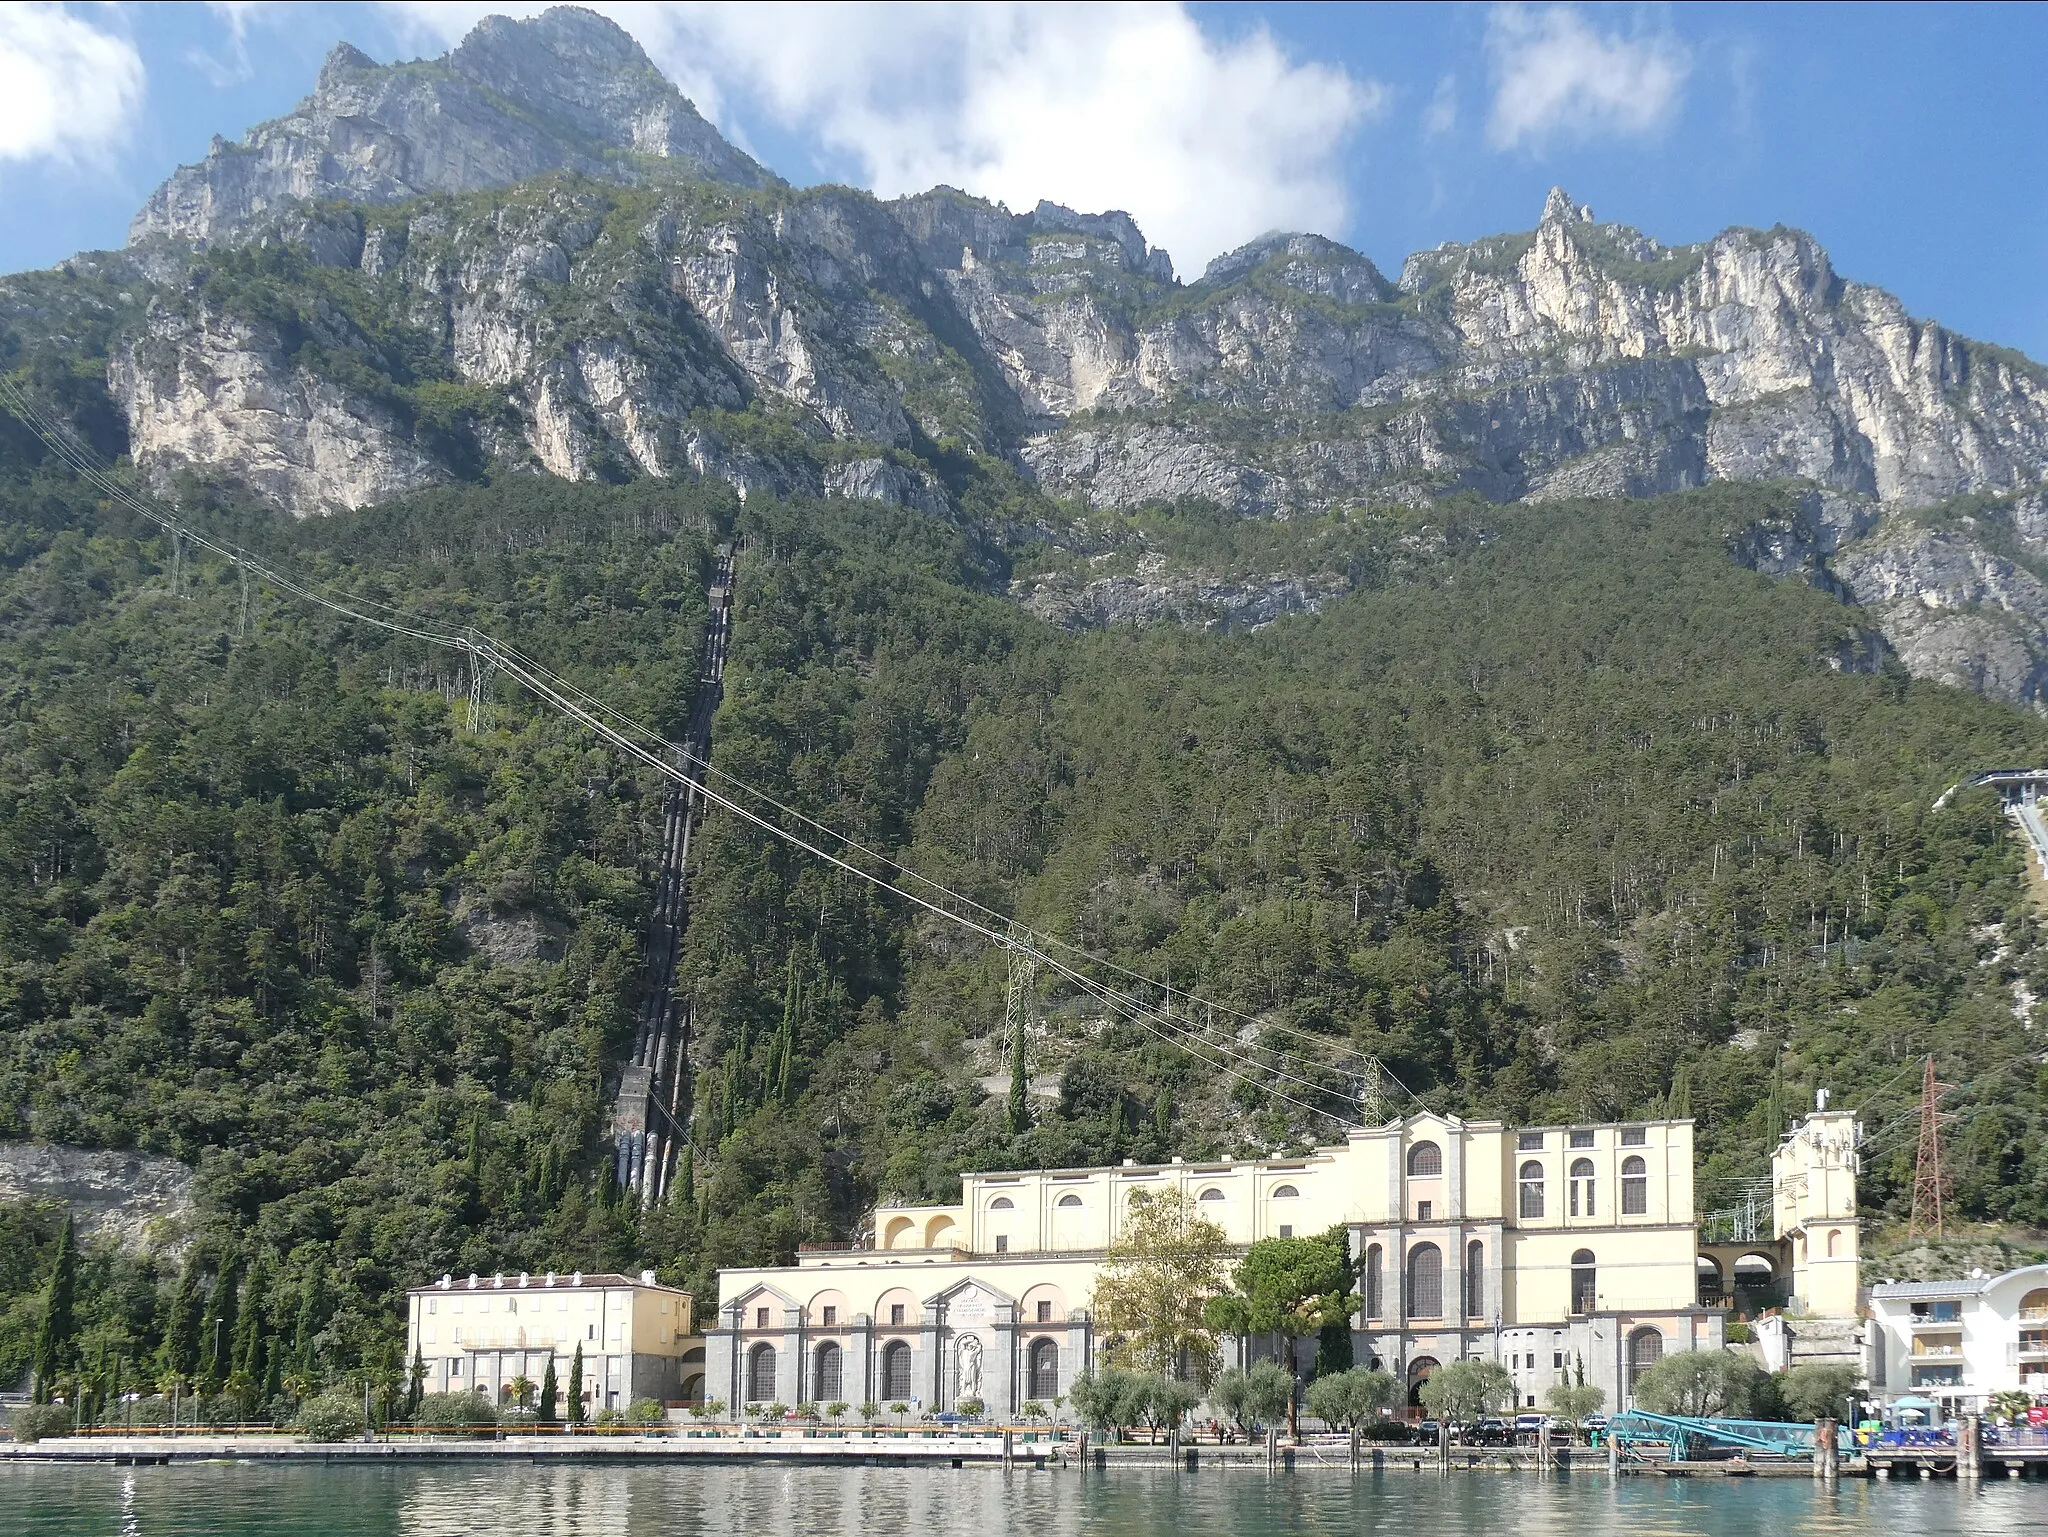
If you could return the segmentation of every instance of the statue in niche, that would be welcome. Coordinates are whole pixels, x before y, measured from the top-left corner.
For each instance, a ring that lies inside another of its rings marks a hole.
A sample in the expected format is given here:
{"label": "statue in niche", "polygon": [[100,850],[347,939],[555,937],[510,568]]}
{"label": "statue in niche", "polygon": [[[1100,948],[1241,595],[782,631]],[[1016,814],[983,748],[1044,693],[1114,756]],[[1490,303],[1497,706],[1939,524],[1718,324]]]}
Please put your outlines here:
{"label": "statue in niche", "polygon": [[961,1337],[956,1350],[956,1377],[957,1385],[956,1400],[982,1397],[982,1343],[977,1335],[969,1334]]}

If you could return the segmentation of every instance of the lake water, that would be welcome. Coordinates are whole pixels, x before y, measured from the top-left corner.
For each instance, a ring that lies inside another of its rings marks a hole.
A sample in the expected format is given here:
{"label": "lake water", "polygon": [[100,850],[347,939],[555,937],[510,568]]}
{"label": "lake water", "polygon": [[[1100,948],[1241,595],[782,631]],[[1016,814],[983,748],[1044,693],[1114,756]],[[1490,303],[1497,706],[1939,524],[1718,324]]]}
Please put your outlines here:
{"label": "lake water", "polygon": [[139,1468],[0,1466],[0,1533],[53,1537],[551,1537],[1050,1537],[1247,1537],[1382,1534],[1392,1537],[1852,1537],[1985,1537],[2048,1533],[2048,1482],[1987,1480],[1977,1489],[1951,1482],[1889,1483],[1846,1478],[1832,1494],[1803,1479],[1724,1481],[1631,1477],[1613,1489],[1603,1477],[1306,1473],[1289,1476],[1237,1470],[1190,1475],[1132,1470],[1107,1475],[995,1469],[656,1467],[323,1469],[213,1465]]}

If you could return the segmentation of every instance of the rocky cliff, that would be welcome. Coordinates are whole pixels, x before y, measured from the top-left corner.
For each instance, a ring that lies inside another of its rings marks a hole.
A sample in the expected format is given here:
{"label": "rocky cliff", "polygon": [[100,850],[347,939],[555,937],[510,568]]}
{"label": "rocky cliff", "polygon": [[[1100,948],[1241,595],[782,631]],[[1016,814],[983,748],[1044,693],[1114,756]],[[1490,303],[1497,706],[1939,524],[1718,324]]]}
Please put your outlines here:
{"label": "rocky cliff", "polygon": [[556,170],[629,181],[644,173],[643,160],[670,162],[704,176],[752,186],[773,179],[716,133],[621,29],[589,12],[560,7],[526,22],[488,16],[445,59],[384,67],[346,43],[331,52],[310,95],[291,115],[257,126],[242,144],[215,139],[204,162],[182,168],[151,196],[132,224],[131,237],[217,241],[294,202],[334,198],[380,205],[427,194],[501,187]]}
{"label": "rocky cliff", "polygon": [[[1276,233],[1220,258],[1186,284],[1128,216],[1041,205],[1021,214],[946,188],[887,203],[845,188],[791,189],[725,143],[613,24],[567,7],[528,21],[487,20],[445,59],[386,67],[338,49],[300,110],[178,172],[143,208],[129,254],[74,265],[100,296],[90,324],[60,283],[15,278],[0,293],[0,318],[31,350],[66,328],[93,332],[137,462],[162,484],[191,471],[305,516],[495,469],[581,477],[708,475],[768,491],[883,498],[941,515],[1035,495],[1109,513],[1195,500],[1245,516],[1295,516],[1421,505],[1458,491],[1497,501],[1659,493],[1723,480],[1795,482],[1823,513],[1744,545],[1759,569],[1796,570],[1871,608],[1908,667],[2032,705],[2048,686],[2048,589],[2030,568],[2030,499],[2048,477],[2048,370],[1909,316],[1892,295],[1842,278],[1813,238],[1791,229],[1731,230],[1698,245],[1669,247],[1552,193],[1534,230],[1416,254],[1392,280],[1363,255],[1318,235]],[[1153,615],[1247,623],[1323,600],[1302,573],[1188,568],[1054,581],[1033,600],[1068,622]],[[1960,498],[2004,498],[1977,521],[1917,516]]]}

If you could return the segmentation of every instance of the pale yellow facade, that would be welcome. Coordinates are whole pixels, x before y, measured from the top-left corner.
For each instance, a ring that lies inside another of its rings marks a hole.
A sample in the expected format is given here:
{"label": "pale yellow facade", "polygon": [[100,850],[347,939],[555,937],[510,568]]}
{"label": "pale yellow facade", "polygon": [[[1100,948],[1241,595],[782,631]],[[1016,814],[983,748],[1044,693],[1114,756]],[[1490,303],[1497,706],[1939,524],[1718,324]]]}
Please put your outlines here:
{"label": "pale yellow facade", "polygon": [[565,1409],[573,1358],[581,1347],[587,1409],[622,1408],[637,1398],[687,1402],[693,1379],[701,1392],[705,1341],[696,1335],[692,1294],[656,1283],[652,1271],[637,1279],[615,1274],[560,1273],[451,1277],[408,1291],[407,1358],[423,1362],[426,1392],[481,1391],[499,1403],[509,1398],[509,1385],[522,1375],[537,1388],[552,1361]]}
{"label": "pale yellow facade", "polygon": [[1859,1304],[1860,1228],[1856,1212],[1859,1130],[1851,1113],[1816,1109],[1782,1141],[1773,1158],[1773,1201],[1776,1232],[1789,1246],[1793,1311],[1831,1317],[1853,1317]]}
{"label": "pale yellow facade", "polygon": [[[1353,1320],[1355,1357],[1420,1381],[1444,1361],[1484,1352],[1509,1365],[1526,1404],[1579,1367],[1612,1378],[1617,1402],[1636,1370],[1665,1351],[1720,1343],[1721,1316],[1699,1306],[1691,1123],[1685,1120],[1520,1128],[1428,1114],[1348,1133],[1344,1141],[1297,1158],[965,1174],[958,1204],[879,1207],[866,1246],[801,1254],[797,1266],[720,1272],[721,1315],[708,1332],[708,1395],[734,1404],[760,1401],[764,1383],[784,1402],[822,1401],[823,1381],[851,1403],[886,1393],[929,1410],[974,1396],[1008,1413],[1093,1364],[1093,1279],[1139,1192],[1179,1192],[1237,1244],[1344,1229],[1365,1305]],[[1242,1358],[1261,1347],[1239,1340],[1227,1346]]]}

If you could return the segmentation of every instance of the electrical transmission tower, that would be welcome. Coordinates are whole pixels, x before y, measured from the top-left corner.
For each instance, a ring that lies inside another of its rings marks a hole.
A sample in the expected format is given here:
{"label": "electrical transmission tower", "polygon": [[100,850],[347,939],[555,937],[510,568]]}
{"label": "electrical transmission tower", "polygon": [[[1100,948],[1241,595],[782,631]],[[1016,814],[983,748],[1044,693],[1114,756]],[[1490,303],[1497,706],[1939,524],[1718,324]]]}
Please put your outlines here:
{"label": "electrical transmission tower", "polygon": [[1923,1083],[1919,1138],[1909,1231],[1911,1236],[1945,1236],[1943,1193],[1944,1182],[1941,1164],[1939,1095],[1948,1086],[1937,1083],[1934,1057],[1930,1054],[1926,1060]]}

